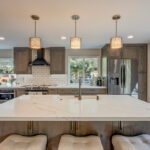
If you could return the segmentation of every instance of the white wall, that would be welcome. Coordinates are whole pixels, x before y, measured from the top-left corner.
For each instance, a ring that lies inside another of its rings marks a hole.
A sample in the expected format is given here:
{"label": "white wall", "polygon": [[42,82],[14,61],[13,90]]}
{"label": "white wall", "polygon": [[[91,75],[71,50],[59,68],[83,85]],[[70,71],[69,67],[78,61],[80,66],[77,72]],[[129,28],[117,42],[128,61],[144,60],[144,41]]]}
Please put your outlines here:
{"label": "white wall", "polygon": [[[67,49],[66,52],[65,69],[66,75],[68,72],[68,56],[99,56],[101,59],[101,49],[83,49],[77,50]],[[101,64],[101,60],[99,63],[100,65],[98,66],[102,67],[101,66],[100,62]],[[102,69],[100,68],[99,68],[100,70]]]}
{"label": "white wall", "polygon": [[150,102],[150,42],[148,45],[148,57],[147,68],[148,66],[147,71],[148,71],[147,74],[147,101]]}
{"label": "white wall", "polygon": [[13,50],[9,49],[0,49],[0,58],[13,58]]}

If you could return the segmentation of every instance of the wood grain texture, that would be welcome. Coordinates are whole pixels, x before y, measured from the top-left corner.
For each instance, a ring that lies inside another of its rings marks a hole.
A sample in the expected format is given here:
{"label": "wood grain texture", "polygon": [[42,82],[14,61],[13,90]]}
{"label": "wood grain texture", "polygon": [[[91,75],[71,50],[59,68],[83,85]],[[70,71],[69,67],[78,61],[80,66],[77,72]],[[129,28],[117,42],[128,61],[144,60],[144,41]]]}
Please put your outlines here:
{"label": "wood grain texture", "polygon": [[17,74],[31,74],[32,72],[31,66],[29,66],[29,64],[32,60],[32,58],[31,49],[27,47],[15,47],[14,50],[14,73]]}
{"label": "wood grain texture", "polygon": [[63,47],[53,47],[51,48],[50,49],[50,73],[53,74],[65,74],[65,48]]}
{"label": "wood grain texture", "polygon": [[25,94],[25,89],[23,88],[17,88],[16,91],[16,97],[20,96]]}
{"label": "wood grain texture", "polygon": [[29,122],[22,122],[8,121],[2,121],[4,122],[0,122],[0,137],[1,137],[11,134],[17,134],[24,135],[28,135],[27,129],[28,123]]}

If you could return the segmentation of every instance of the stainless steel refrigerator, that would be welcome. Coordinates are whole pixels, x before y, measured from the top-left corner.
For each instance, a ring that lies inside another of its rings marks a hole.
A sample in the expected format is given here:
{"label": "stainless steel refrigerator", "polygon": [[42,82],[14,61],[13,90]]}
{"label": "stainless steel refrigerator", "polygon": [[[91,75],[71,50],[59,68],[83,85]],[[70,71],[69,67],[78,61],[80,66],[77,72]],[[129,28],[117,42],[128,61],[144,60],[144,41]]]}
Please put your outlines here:
{"label": "stainless steel refrigerator", "polygon": [[108,62],[108,71],[107,69],[108,73],[108,94],[117,95],[131,95],[137,97],[138,97],[138,64],[137,60],[131,59],[109,59]]}

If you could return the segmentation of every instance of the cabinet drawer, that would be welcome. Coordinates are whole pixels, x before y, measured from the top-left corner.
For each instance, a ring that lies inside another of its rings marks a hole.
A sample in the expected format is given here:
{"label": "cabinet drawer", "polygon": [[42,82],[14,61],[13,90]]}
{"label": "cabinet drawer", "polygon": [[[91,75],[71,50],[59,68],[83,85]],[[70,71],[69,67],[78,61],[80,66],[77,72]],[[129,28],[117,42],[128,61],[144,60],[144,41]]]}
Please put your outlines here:
{"label": "cabinet drawer", "polygon": [[58,94],[63,95],[74,95],[78,93],[78,89],[73,89],[69,88],[71,89],[66,88],[64,89],[58,89]]}
{"label": "cabinet drawer", "polygon": [[16,89],[16,97],[20,96],[25,95],[25,89],[23,89],[19,88],[21,89]]}
{"label": "cabinet drawer", "polygon": [[58,94],[57,89],[48,89],[48,94]]}
{"label": "cabinet drawer", "polygon": [[106,94],[107,92],[107,90],[105,89],[82,89],[82,94],[90,95],[101,94]]}

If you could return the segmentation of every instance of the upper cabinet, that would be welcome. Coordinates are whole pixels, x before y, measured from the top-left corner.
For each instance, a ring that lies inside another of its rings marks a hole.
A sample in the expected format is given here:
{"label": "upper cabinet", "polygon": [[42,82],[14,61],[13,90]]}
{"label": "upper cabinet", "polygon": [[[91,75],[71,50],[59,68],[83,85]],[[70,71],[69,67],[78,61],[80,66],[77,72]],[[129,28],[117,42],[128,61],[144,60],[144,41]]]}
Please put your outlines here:
{"label": "upper cabinet", "polygon": [[30,48],[26,47],[15,47],[14,50],[14,70],[15,74],[31,74],[32,72],[31,66],[29,66],[29,64],[32,60],[32,52]]}
{"label": "upper cabinet", "polygon": [[65,74],[65,48],[63,47],[51,47],[50,50],[50,73],[53,74]]}

